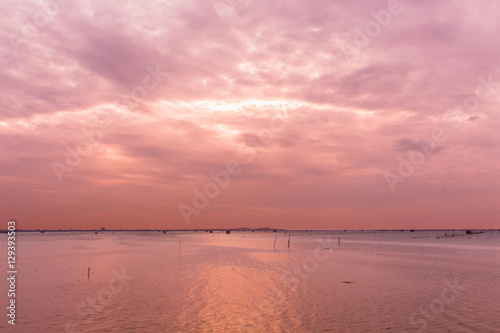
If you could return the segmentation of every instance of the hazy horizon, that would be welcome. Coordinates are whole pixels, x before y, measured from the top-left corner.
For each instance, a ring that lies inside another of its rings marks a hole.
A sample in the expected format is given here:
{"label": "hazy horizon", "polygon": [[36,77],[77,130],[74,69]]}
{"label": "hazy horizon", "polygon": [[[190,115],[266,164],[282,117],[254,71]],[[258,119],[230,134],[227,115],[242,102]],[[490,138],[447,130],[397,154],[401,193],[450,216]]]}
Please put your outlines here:
{"label": "hazy horizon", "polygon": [[[210,228],[188,229],[155,229],[151,228],[143,229],[110,229],[106,228],[86,229],[39,229],[41,228],[33,229],[17,229],[18,232],[29,231],[211,231],[209,230],[220,231],[228,230],[235,231],[262,231],[266,232],[273,231],[337,231],[341,232],[356,231],[496,231],[500,229],[494,228],[484,228],[464,229],[460,228],[442,229],[437,228],[431,229],[421,229],[417,228],[413,229],[287,229],[268,227],[258,227],[254,228],[244,227],[232,227],[230,228]],[[0,229],[2,231],[6,231],[6,229]],[[247,230],[238,230],[240,229],[249,229]]]}

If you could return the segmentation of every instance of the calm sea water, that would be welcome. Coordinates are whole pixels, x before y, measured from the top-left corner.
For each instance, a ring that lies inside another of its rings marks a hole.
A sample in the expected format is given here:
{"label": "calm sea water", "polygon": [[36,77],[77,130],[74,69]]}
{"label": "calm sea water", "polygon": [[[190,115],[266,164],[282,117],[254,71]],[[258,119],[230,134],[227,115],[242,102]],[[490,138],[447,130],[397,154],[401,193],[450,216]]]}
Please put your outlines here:
{"label": "calm sea water", "polygon": [[[5,278],[0,283],[0,303],[4,311],[0,326],[2,332],[422,332],[500,332],[500,231],[495,231],[469,236],[462,231],[389,232],[292,232],[288,249],[288,232],[254,232],[209,233],[201,232],[128,232],[17,234],[17,264],[16,327],[7,324],[8,286]],[[6,237],[3,233],[0,246],[5,252],[0,267],[6,277]]]}

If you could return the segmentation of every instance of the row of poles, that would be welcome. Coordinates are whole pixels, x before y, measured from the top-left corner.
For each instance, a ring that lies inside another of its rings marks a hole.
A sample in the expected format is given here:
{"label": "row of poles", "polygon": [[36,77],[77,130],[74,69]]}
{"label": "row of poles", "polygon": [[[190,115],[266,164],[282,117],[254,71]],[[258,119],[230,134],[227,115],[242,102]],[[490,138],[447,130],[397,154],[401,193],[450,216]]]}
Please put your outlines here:
{"label": "row of poles", "polygon": [[[288,237],[288,243],[287,247],[290,248],[290,240],[291,234],[289,234]],[[273,247],[274,249],[276,245],[277,235],[275,235],[275,239],[274,242]]]}
{"label": "row of poles", "polygon": [[[288,237],[288,243],[287,247],[290,248],[290,240],[291,234],[289,234]],[[273,248],[275,248],[277,239],[277,235],[275,235],[274,244],[273,243]],[[338,237],[338,245],[340,248],[340,237]]]}

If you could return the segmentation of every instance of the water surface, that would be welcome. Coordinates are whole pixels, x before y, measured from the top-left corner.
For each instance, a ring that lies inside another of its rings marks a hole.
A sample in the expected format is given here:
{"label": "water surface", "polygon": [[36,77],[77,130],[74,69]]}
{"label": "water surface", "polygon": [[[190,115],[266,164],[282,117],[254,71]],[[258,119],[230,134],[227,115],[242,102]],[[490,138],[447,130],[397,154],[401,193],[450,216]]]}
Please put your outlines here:
{"label": "water surface", "polygon": [[[288,249],[288,232],[254,232],[199,232],[160,232],[38,233],[21,233],[17,235],[18,282],[16,327],[7,324],[6,316],[0,323],[1,332],[420,332],[500,332],[500,243],[498,230],[478,235],[465,235],[464,231],[318,232],[292,232]],[[8,288],[5,278],[0,284],[4,296]],[[5,296],[0,301],[6,307],[9,299]],[[0,268],[6,273],[6,263],[3,259]],[[5,234],[2,238],[2,247],[6,249]]]}

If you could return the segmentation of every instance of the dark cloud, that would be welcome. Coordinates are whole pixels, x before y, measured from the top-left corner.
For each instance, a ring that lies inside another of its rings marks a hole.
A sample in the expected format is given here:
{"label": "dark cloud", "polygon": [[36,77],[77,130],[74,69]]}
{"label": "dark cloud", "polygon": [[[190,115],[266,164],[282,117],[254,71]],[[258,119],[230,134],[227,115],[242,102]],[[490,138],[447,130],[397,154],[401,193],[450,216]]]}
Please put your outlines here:
{"label": "dark cloud", "polygon": [[[497,94],[481,99],[476,116],[457,112],[447,118],[442,116],[476,92],[481,77],[500,82],[497,1],[457,2],[414,1],[404,3],[403,10],[363,48],[355,47],[355,33],[373,19],[371,12],[388,8],[385,0],[367,2],[322,0],[277,2],[236,0],[147,2],[69,2],[34,35],[26,36],[26,23],[40,8],[40,4],[9,0],[3,2],[0,45],[0,137],[2,184],[0,210],[7,216],[16,214],[34,226],[64,227],[65,222],[76,228],[84,226],[134,227],[147,216],[147,227],[185,227],[176,206],[181,202],[192,202],[193,190],[213,181],[209,173],[222,172],[232,159],[241,162],[242,170],[210,205],[211,212],[201,212],[199,221],[211,226],[228,226],[235,221],[253,226],[270,223],[276,227],[301,228],[307,219],[313,228],[402,227],[402,221],[417,221],[421,202],[428,202],[438,212],[431,227],[455,227],[456,220],[448,212],[459,212],[477,198],[496,202],[499,175],[497,158],[500,139]],[[441,128],[447,139],[433,147],[434,155],[417,168],[395,197],[391,195],[382,174],[398,168],[400,154],[421,150],[431,139],[435,128]],[[68,147],[75,150],[82,141],[88,140],[87,131],[99,142],[82,162],[65,174],[60,184],[51,163],[66,163]],[[118,101],[143,86],[148,67],[160,70],[162,84],[132,103]],[[486,227],[496,223],[494,204],[482,206],[476,201],[476,213],[491,211]],[[107,119],[115,128],[101,133],[100,124]],[[448,196],[432,191],[446,184]],[[461,223],[475,212],[461,214]],[[250,152],[257,152],[249,163]],[[16,37],[20,44],[10,43]]]}

